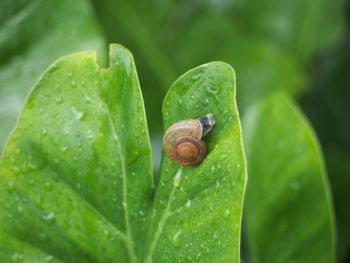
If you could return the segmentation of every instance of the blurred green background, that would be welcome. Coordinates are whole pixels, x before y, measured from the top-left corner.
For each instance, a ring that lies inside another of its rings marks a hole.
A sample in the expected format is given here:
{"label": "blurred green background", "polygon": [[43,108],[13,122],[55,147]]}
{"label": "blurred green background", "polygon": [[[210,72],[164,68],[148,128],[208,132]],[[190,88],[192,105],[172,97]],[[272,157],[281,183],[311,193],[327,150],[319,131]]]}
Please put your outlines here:
{"label": "blurred green background", "polygon": [[29,90],[44,69],[60,56],[84,49],[99,48],[102,61],[106,50],[106,43],[121,43],[132,51],[135,59],[145,102],[153,147],[155,171],[159,163],[162,132],[161,104],[167,90],[175,79],[189,69],[209,61],[220,60],[227,62],[235,68],[237,79],[237,97],[241,115],[260,98],[275,90],[285,90],[296,99],[314,127],[322,146],[332,190],[337,222],[337,251],[339,262],[350,262],[350,89],[350,1],[336,0],[296,0],[292,1],[270,0],[153,0],[146,1],[126,0],[94,0],[90,1],[50,0],[5,0],[0,2],[0,150],[13,127]]}

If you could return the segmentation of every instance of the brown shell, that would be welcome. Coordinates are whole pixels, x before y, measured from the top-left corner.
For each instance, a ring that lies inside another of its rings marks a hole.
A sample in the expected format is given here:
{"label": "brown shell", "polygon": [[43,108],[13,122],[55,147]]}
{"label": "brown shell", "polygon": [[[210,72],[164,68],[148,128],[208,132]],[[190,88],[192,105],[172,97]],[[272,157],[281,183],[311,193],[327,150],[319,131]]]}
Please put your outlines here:
{"label": "brown shell", "polygon": [[184,137],[179,137],[175,139],[168,153],[169,158],[173,161],[179,164],[187,166],[197,164],[201,162],[205,158],[206,154],[206,146],[204,141],[198,139],[191,136],[182,136]]}
{"label": "brown shell", "polygon": [[202,137],[206,135],[212,128],[215,124],[215,120],[212,114],[210,113],[198,119],[191,119],[179,121],[170,126],[165,133],[163,140],[163,148],[166,153],[172,161],[182,165],[194,165],[199,163],[205,158],[206,154],[206,145],[204,141],[202,141]]}
{"label": "brown shell", "polygon": [[187,119],[189,120],[183,120],[175,123],[169,127],[165,133],[163,141],[163,148],[168,155],[175,140],[176,139],[180,137],[186,136],[190,136],[196,138],[197,140],[201,140],[203,132],[203,128],[202,125],[199,120],[191,119]]}

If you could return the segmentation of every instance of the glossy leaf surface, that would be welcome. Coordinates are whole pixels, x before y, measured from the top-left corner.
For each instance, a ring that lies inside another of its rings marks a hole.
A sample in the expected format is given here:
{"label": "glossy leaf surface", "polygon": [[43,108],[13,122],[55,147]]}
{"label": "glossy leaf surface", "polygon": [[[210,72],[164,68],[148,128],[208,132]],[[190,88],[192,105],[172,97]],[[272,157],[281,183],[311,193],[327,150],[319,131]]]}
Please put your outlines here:
{"label": "glossy leaf surface", "polygon": [[278,93],[268,97],[250,109],[244,117],[244,129],[245,145],[247,152],[248,170],[250,175],[245,204],[245,214],[248,242],[252,262],[296,262],[300,263],[315,262],[322,262],[327,263],[334,262],[334,223],[328,183],[318,143],[311,128],[297,108],[286,95]]}
{"label": "glossy leaf surface", "polygon": [[121,46],[112,45],[110,52],[110,67],[106,69],[100,68],[96,63],[96,52],[82,52],[60,59],[48,69],[35,86],[20,117],[17,126],[6,147],[0,163],[0,254],[1,262],[10,262],[14,258],[21,258],[27,262],[42,262],[42,257],[67,262],[115,262],[116,258],[120,262],[135,261],[143,246],[143,238],[146,226],[146,216],[151,203],[153,189],[150,146],[142,99],[135,67],[131,54]]}
{"label": "glossy leaf surface", "polygon": [[182,167],[172,162],[163,154],[160,174],[146,247],[149,251],[146,256],[146,262],[191,262],[240,262],[240,228],[242,212],[242,206],[246,177],[245,159],[242,146],[240,121],[235,100],[235,76],[232,68],[227,64],[220,62],[213,62],[191,70],[179,78],[170,89],[163,103],[164,128],[166,129],[178,120],[198,118],[212,112],[216,120],[216,124],[210,133],[204,139],[208,148],[208,154],[204,161],[197,166],[191,167]]}
{"label": "glossy leaf surface", "polygon": [[198,166],[181,168],[164,157],[161,174],[152,210],[152,201],[154,190],[151,172],[151,153],[143,104],[132,55],[120,45],[112,45],[110,53],[110,67],[105,69],[96,65],[96,52],[83,52],[64,57],[52,65],[39,80],[31,93],[0,161],[0,257],[3,262],[21,261],[30,262],[50,261],[57,262],[150,262],[188,260],[239,262],[240,227],[245,180],[245,164],[238,113],[235,102],[234,73],[231,67],[221,62],[215,62],[201,66],[183,75],[172,87],[164,103],[164,118],[166,127],[178,119],[199,117],[209,112],[213,113],[217,121],[215,128],[206,139],[208,146],[208,157]]}

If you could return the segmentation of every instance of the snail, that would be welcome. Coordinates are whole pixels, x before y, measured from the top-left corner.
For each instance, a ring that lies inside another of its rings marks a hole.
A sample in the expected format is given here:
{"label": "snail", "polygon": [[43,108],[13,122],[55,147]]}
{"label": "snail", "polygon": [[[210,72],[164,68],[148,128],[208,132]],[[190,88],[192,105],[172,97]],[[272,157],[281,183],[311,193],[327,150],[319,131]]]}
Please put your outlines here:
{"label": "snail", "polygon": [[212,114],[208,114],[204,116],[197,119],[192,119],[182,120],[175,123],[169,127],[165,133],[163,140],[163,148],[171,160],[179,164],[187,166],[197,164],[201,162],[206,156],[206,145],[202,138],[207,134],[208,134],[215,124],[215,120]]}

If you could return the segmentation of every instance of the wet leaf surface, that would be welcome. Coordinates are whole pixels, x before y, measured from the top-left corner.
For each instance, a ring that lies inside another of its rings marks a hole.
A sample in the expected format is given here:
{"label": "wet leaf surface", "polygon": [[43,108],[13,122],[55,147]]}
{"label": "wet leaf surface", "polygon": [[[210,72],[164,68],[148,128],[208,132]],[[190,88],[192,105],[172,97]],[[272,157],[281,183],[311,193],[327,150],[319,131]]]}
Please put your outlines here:
{"label": "wet leaf surface", "polygon": [[110,52],[110,67],[105,69],[97,66],[95,52],[81,52],[62,58],[49,67],[33,89],[6,147],[0,163],[0,259],[10,263],[12,259],[27,262],[40,262],[46,260],[56,262],[167,262],[200,260],[207,263],[216,260],[223,262],[239,262],[240,240],[240,228],[246,173],[239,118],[235,101],[235,78],[233,69],[223,62],[213,62],[191,70],[178,79],[170,90],[164,102],[164,124],[166,128],[175,121],[184,118],[196,118],[211,112],[217,120],[215,127],[205,139],[208,146],[208,156],[199,166],[181,167],[171,162],[164,155],[160,178],[155,192],[152,178],[151,151],[143,103],[133,59],[129,51],[118,45],[112,45]]}

